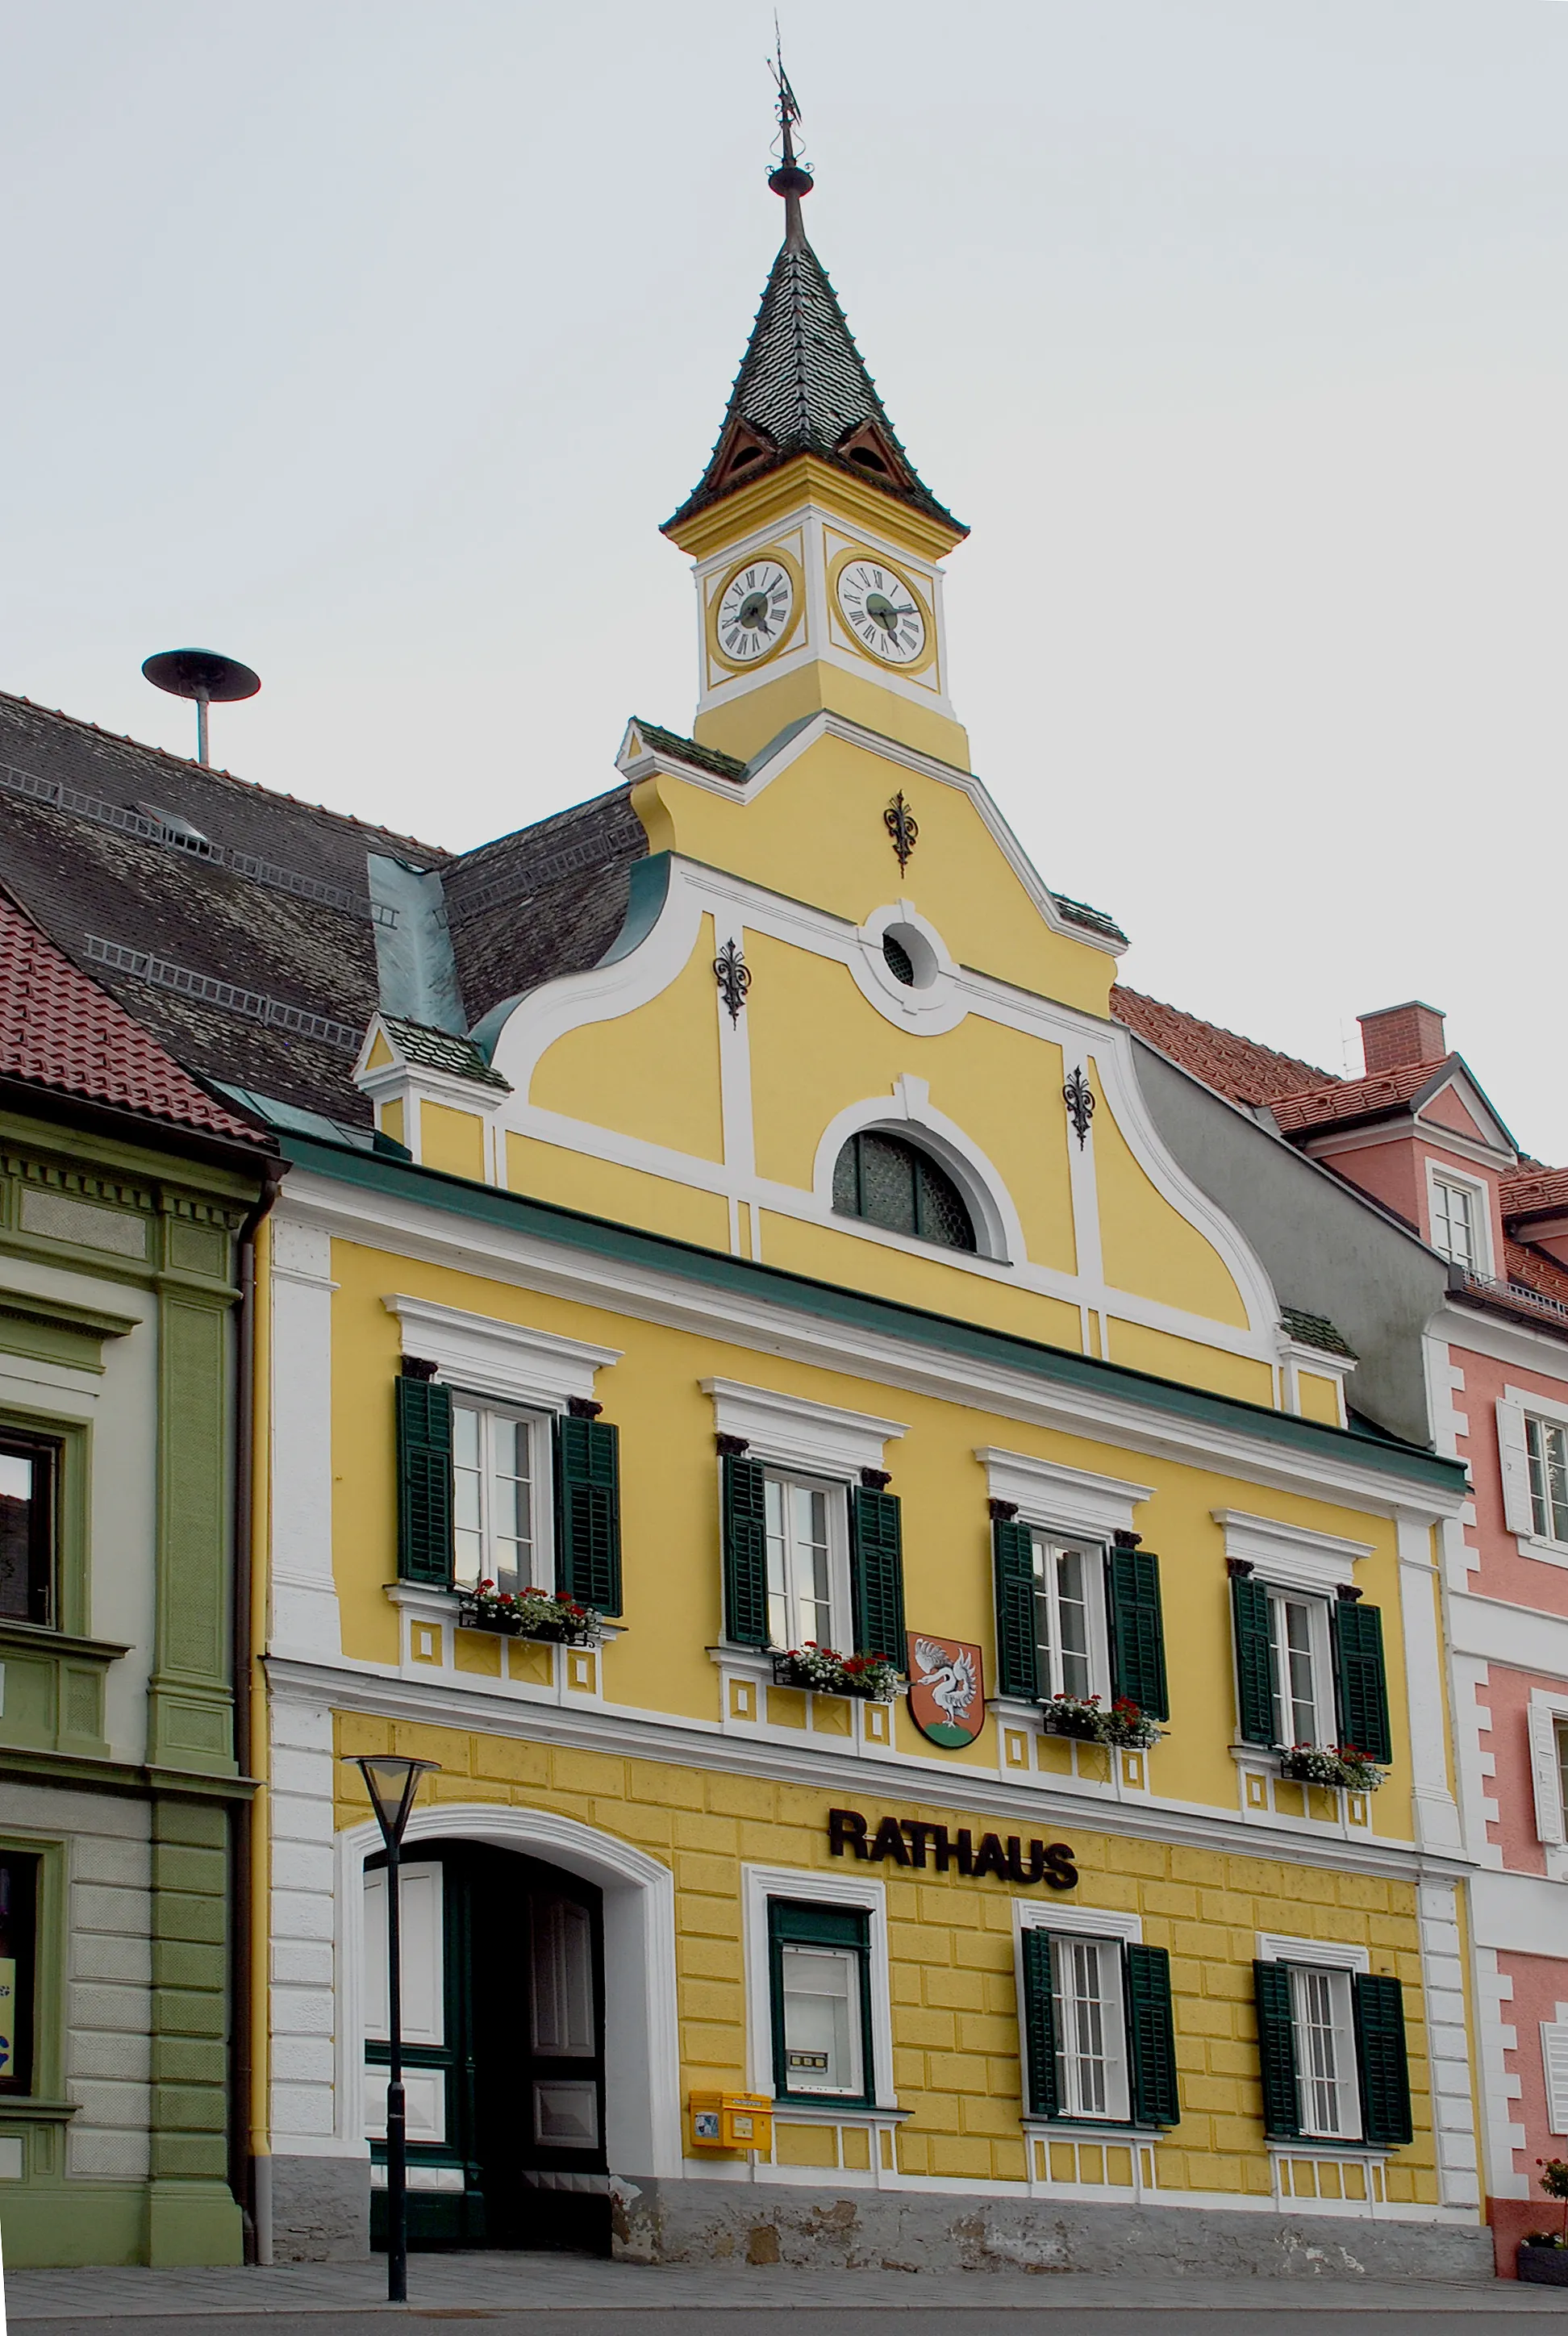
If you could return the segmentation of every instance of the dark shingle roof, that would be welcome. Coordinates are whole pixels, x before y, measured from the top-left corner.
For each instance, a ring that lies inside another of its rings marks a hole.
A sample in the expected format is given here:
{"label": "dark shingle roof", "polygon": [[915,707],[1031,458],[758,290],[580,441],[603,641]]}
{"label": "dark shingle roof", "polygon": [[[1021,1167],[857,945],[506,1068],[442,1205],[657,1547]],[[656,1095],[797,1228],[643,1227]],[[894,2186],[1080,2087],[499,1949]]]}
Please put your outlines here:
{"label": "dark shingle roof", "polygon": [[1357,1359],[1354,1352],[1332,1321],[1324,1316],[1287,1306],[1281,1306],[1281,1326],[1295,1341],[1327,1354],[1336,1355],[1353,1360]]}
{"label": "dark shingle roof", "polygon": [[[696,490],[666,526],[673,528],[722,497],[803,453],[828,461],[961,533],[967,532],[920,482],[891,424],[823,268],[803,236],[787,236],[770,273],[715,449]],[[745,469],[732,464],[738,433],[758,453]],[[861,438],[870,426],[871,443]]]}
{"label": "dark shingle roof", "polygon": [[635,716],[634,726],[648,748],[696,767],[738,782],[746,778],[748,766],[745,762]]}
{"label": "dark shingle roof", "polygon": [[1108,913],[1059,893],[1052,892],[1051,897],[1058,912],[1066,920],[1125,944],[1128,940],[1125,933]]}
{"label": "dark shingle roof", "polygon": [[472,1038],[384,1014],[383,1024],[408,1061],[510,1092],[509,1083],[491,1066]]}

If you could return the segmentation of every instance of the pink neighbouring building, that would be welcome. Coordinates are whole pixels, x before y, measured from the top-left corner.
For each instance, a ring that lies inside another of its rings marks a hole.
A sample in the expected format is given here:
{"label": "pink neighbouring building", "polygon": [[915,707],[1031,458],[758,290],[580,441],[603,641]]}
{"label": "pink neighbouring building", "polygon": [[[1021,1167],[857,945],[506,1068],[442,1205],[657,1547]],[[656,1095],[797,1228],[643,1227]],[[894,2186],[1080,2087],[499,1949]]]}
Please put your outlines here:
{"label": "pink neighbouring building", "polygon": [[1524,1158],[1463,1058],[1446,1050],[1442,1014],[1416,1002],[1362,1016],[1365,1076],[1301,1084],[1309,1066],[1123,989],[1115,1011],[1147,1043],[1364,1195],[1447,1261],[1447,1286],[1422,1325],[1408,1318],[1403,1335],[1423,1342],[1429,1433],[1436,1449],[1468,1462],[1475,1502],[1449,1536],[1442,1582],[1452,1732],[1468,1882],[1466,1956],[1484,2119],[1484,2184],[1501,2273],[1513,2276],[1517,2242],[1529,2230],[1557,2227],[1562,2208],[1539,2192],[1537,2161],[1568,2155],[1568,1173]]}

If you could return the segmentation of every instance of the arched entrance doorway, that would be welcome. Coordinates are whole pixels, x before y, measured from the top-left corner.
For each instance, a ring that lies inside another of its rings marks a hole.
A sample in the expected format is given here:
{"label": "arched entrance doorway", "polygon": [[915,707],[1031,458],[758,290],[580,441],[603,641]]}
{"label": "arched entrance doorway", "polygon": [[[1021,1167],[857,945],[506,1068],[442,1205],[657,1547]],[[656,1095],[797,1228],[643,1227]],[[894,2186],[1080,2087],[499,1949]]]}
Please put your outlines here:
{"label": "arched entrance doorway", "polygon": [[[411,2245],[609,2247],[611,2181],[678,2171],[681,2144],[676,2043],[673,1880],[667,1868],[631,1845],[549,1812],[458,1806],[416,1811],[404,1839],[403,1864],[404,2027],[409,2127]],[[385,2244],[385,1954],[386,1873],[375,1828],[364,1825],[338,1836],[338,2146],[371,2149],[373,2241]]]}

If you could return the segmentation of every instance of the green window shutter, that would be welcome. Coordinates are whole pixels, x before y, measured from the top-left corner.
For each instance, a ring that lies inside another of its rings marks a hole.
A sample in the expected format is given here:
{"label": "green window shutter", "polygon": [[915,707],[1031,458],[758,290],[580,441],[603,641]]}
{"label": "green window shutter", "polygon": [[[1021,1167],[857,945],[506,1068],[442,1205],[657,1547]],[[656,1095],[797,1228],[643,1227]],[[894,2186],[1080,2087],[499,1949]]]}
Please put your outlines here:
{"label": "green window shutter", "polygon": [[567,1595],[603,1613],[618,1616],[622,1607],[618,1427],[597,1418],[567,1415],[555,1422],[556,1496],[559,1580]]}
{"label": "green window shutter", "polygon": [[452,1397],[449,1389],[426,1377],[403,1375],[396,1382],[396,1426],[398,1465],[398,1572],[400,1580],[426,1586],[449,1586],[453,1572]]}
{"label": "green window shutter", "polygon": [[1257,1961],[1253,1967],[1265,2133],[1271,2138],[1296,2138],[1301,2133],[1290,1969],[1283,1964]]}
{"label": "green window shutter", "polygon": [[769,1643],[765,1528],[765,1474],[762,1464],[743,1455],[726,1453],[721,1463],[721,1491],[725,1633],[733,1644],[763,1648]]}
{"label": "green window shutter", "polygon": [[907,1660],[902,1574],[901,1504],[897,1495],[864,1484],[850,1492],[850,1513],[853,1626],[856,1653],[885,1657],[902,1671]]}
{"label": "green window shutter", "polygon": [[1271,1745],[1274,1737],[1272,1680],[1268,1591],[1249,1574],[1232,1574],[1232,1583],[1241,1738],[1249,1744]]}
{"label": "green window shutter", "polygon": [[1412,2139],[1411,2106],[1401,1982],[1398,1979],[1378,1975],[1357,1975],[1352,1982],[1364,2139],[1374,2145],[1407,2145]]}
{"label": "green window shutter", "polygon": [[1132,1537],[1118,1536],[1107,1560],[1114,1694],[1131,1699],[1153,1718],[1164,1720],[1169,1718],[1169,1708],[1158,1556],[1132,1544]]}
{"label": "green window shutter", "polygon": [[1059,2114],[1053,1999],[1053,1982],[1050,1934],[1040,1928],[1024,1929],[1021,1941],[1024,1981],[1023,2028],[1025,2039],[1027,2111],[1033,2117],[1052,2117]]}
{"label": "green window shutter", "polygon": [[1033,1701],[1038,1699],[1039,1689],[1033,1541],[1029,1526],[993,1513],[993,1545],[997,1617],[998,1693]]}
{"label": "green window shutter", "polygon": [[1335,1642],[1336,1697],[1340,1742],[1352,1745],[1376,1762],[1387,1763],[1393,1757],[1380,1609],[1349,1599],[1337,1599],[1332,1609]]}
{"label": "green window shutter", "polygon": [[1134,2114],[1138,2123],[1171,2127],[1180,2121],[1180,2103],[1174,2048],[1169,1954],[1164,1949],[1129,1942],[1126,1952],[1127,2015]]}

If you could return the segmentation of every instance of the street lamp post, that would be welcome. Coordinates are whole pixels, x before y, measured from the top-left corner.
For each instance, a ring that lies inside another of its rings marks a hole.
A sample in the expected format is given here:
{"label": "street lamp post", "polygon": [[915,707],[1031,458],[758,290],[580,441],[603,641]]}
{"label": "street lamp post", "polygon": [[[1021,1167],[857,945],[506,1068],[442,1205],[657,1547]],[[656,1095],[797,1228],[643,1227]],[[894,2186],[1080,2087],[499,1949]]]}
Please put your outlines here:
{"label": "street lamp post", "polygon": [[362,1774],[386,1847],[388,1884],[388,2078],[386,2118],[388,2255],[388,2301],[404,2303],[407,2298],[406,2124],[402,2065],[400,1902],[399,1892],[400,1847],[423,1774],[438,1768],[439,1763],[394,1755],[346,1756]]}

